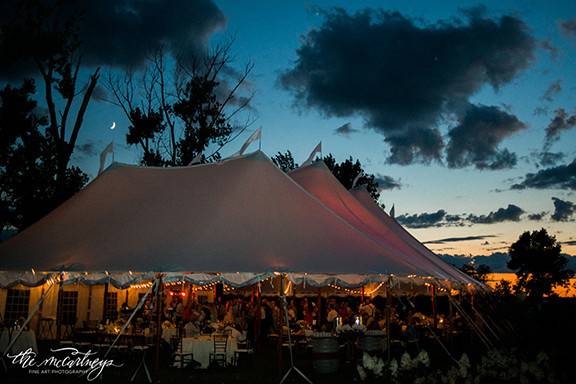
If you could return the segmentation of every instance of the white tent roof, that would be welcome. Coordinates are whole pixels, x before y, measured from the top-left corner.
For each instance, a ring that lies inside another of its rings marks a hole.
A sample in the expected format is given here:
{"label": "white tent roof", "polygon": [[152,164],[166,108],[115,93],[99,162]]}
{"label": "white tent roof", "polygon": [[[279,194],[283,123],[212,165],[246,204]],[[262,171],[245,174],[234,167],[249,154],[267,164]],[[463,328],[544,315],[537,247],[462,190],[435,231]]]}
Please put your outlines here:
{"label": "white tent roof", "polygon": [[395,234],[412,247],[416,251],[430,260],[435,264],[440,266],[444,269],[449,271],[453,279],[469,283],[478,284],[480,283],[458,269],[450,265],[444,261],[413,236],[400,224],[396,220],[392,218],[379,206],[375,202],[365,188],[358,188],[350,191],[353,196],[366,208],[369,210],[394,232]]}
{"label": "white tent roof", "polygon": [[38,222],[0,245],[0,269],[17,269],[58,270],[62,268],[97,271],[128,271],[262,272],[276,270],[288,270],[300,272],[410,274],[422,273],[421,269],[400,258],[392,247],[384,247],[328,209],[281,171],[260,151],[252,154],[209,165],[168,168],[150,168],[115,164],[94,180],[84,189]]}
{"label": "white tent roof", "polygon": [[440,259],[403,229],[398,223],[387,215],[380,209],[367,192],[356,192],[358,199],[342,186],[323,162],[319,161],[311,165],[293,170],[289,175],[310,193],[316,197],[328,208],[351,224],[351,225],[365,233],[391,252],[398,258],[403,259],[418,269],[420,274],[465,283],[475,283],[475,281]]}

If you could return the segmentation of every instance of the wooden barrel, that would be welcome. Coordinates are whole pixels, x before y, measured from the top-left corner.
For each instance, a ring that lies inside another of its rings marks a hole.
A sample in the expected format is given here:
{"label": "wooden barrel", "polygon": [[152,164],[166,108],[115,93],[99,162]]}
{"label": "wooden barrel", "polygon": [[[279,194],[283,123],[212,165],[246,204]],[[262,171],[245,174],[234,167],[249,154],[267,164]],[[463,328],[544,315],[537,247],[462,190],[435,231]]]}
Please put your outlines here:
{"label": "wooden barrel", "polygon": [[369,353],[377,353],[385,351],[386,344],[385,333],[381,331],[368,331],[361,337],[360,343],[362,350]]}
{"label": "wooden barrel", "polygon": [[336,338],[329,334],[315,333],[312,338],[313,354],[313,367],[316,373],[323,374],[328,374],[337,372],[339,367],[339,344],[337,338]]}

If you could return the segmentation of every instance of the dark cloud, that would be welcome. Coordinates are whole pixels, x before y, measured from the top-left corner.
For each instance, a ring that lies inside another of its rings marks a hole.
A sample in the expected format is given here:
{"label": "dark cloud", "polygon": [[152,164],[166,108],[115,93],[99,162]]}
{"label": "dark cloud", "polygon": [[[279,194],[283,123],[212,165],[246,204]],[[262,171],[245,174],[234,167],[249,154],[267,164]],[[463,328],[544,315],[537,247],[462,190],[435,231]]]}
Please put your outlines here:
{"label": "dark cloud", "polygon": [[455,215],[447,214],[445,217],[446,222],[451,223],[458,222],[462,220],[462,217],[459,215]]}
{"label": "dark cloud", "polygon": [[[485,265],[489,267],[492,272],[510,272],[511,270],[507,268],[507,263],[509,259],[509,255],[507,253],[499,252],[495,252],[490,255],[486,256],[478,256],[456,255],[439,255],[443,260],[457,267],[460,267],[471,262],[472,262],[476,265]],[[507,249],[507,247],[500,247],[497,249]]]}
{"label": "dark cloud", "polygon": [[546,128],[546,138],[545,147],[549,148],[554,141],[556,141],[562,132],[576,127],[576,115],[567,113],[563,108],[558,108],[560,109],[555,110],[555,115],[549,124]]}
{"label": "dark cloud", "polygon": [[77,145],[76,144],[75,151],[76,151],[82,156],[91,157],[96,155],[97,153],[96,146],[94,142],[88,142]]}
{"label": "dark cloud", "polygon": [[467,218],[471,223],[476,224],[490,224],[508,221],[519,221],[521,216],[525,211],[519,207],[510,203],[506,208],[500,208],[496,211],[491,212],[486,215],[474,215],[470,214]]}
{"label": "dark cloud", "polygon": [[562,89],[561,81],[560,80],[556,80],[548,86],[541,98],[546,101],[551,102],[553,101],[554,97],[560,93]]}
{"label": "dark cloud", "polygon": [[576,36],[576,17],[568,20],[563,20],[559,22],[559,26],[561,31],[565,34],[569,36]]}
{"label": "dark cloud", "polygon": [[454,242],[470,241],[479,240],[484,240],[488,238],[495,238],[498,236],[494,235],[476,235],[476,236],[454,237],[445,238],[434,240],[424,242],[423,244],[442,244]]}
{"label": "dark cloud", "polygon": [[396,219],[398,222],[410,228],[424,228],[431,227],[439,225],[446,215],[446,210],[441,209],[436,212],[432,213],[425,213],[409,215],[405,215],[397,216]]}
{"label": "dark cloud", "polygon": [[351,123],[349,122],[335,129],[334,133],[342,136],[349,137],[351,133],[357,132],[359,130],[353,129]]}
{"label": "dark cloud", "polygon": [[558,48],[552,44],[551,39],[546,39],[548,40],[541,41],[540,44],[541,49],[550,53],[551,57],[553,60],[557,59],[558,55]]}
{"label": "dark cloud", "polygon": [[562,200],[553,196],[552,198],[554,206],[554,212],[551,216],[552,220],[557,221],[573,221],[573,217],[576,213],[576,206],[573,202]]}
{"label": "dark cloud", "polygon": [[547,167],[554,166],[560,162],[565,158],[565,154],[561,152],[552,152],[544,151],[539,153],[538,154],[538,164],[541,166]]}
{"label": "dark cloud", "polygon": [[94,89],[93,93],[92,94],[92,99],[96,100],[97,101],[106,101],[110,100],[110,97],[107,90],[102,86],[98,84],[97,84]]}
{"label": "dark cloud", "polygon": [[[442,227],[469,226],[476,224],[491,224],[508,221],[519,221],[525,211],[516,205],[510,204],[505,208],[500,208],[485,215],[465,214],[449,214],[443,209],[430,213],[424,213],[408,215],[407,214],[396,217],[396,220],[407,227],[412,228]],[[461,241],[476,239],[466,237]]]}
{"label": "dark cloud", "polygon": [[576,190],[576,158],[572,163],[543,169],[535,173],[528,173],[522,182],[512,185],[512,189],[520,190],[528,188],[543,189],[550,189],[554,188],[559,189],[567,189]]}
{"label": "dark cloud", "polygon": [[[280,76],[281,85],[292,92],[300,106],[317,109],[329,116],[364,116],[367,126],[384,135],[384,140],[390,147],[389,162],[404,164],[441,160],[444,142],[438,125],[452,115],[460,115],[460,110],[468,104],[468,99],[486,84],[498,89],[508,83],[532,61],[535,43],[522,20],[511,16],[489,18],[479,9],[465,12],[463,18],[429,24],[423,24],[396,12],[366,10],[351,14],[341,9],[324,13],[324,23],[307,34],[297,52],[297,59],[293,67]],[[501,167],[511,163],[512,153],[495,151],[485,163]],[[493,140],[500,135],[491,135],[487,140]],[[493,141],[487,147],[495,148]]]}
{"label": "dark cloud", "polygon": [[527,126],[516,118],[517,117],[492,106],[478,106],[470,105],[460,120],[458,125],[449,132],[449,142],[447,148],[447,162],[450,167],[457,168],[472,165],[479,169],[500,169],[513,167],[517,161],[516,155],[505,149],[498,149],[501,141],[515,132],[523,129]]}
{"label": "dark cloud", "polygon": [[534,221],[541,221],[548,213],[549,212],[543,211],[539,213],[534,213],[530,214],[527,216],[529,220]]}
{"label": "dark cloud", "polygon": [[560,243],[563,245],[565,245],[576,246],[576,240],[571,240],[569,241],[564,241]]}
{"label": "dark cloud", "polygon": [[[211,0],[145,0],[123,1],[110,0],[92,1],[62,1],[48,0],[42,3],[46,5],[59,3],[59,15],[77,15],[81,17],[79,36],[82,43],[82,55],[84,64],[122,66],[126,67],[137,66],[143,62],[151,51],[165,47],[173,54],[186,59],[204,50],[211,35],[226,25],[226,18],[217,5]],[[22,2],[14,0],[0,2],[0,23],[14,17],[15,11]]]}
{"label": "dark cloud", "polygon": [[375,180],[378,184],[378,189],[381,190],[388,190],[395,189],[395,188],[399,189],[403,186],[402,185],[399,180],[395,179],[388,175],[376,174],[375,176]]}

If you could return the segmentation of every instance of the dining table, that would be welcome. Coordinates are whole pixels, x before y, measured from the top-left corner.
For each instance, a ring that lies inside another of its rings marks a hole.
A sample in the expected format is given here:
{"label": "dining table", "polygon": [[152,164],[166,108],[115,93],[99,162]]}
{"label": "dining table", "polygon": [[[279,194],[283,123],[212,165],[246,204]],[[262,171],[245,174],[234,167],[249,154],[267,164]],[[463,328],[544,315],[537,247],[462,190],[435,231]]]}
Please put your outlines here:
{"label": "dining table", "polygon": [[[187,353],[192,353],[192,359],[199,363],[199,368],[204,369],[209,368],[210,359],[210,355],[214,350],[214,343],[213,335],[198,335],[200,336],[188,337],[184,337],[182,340],[182,352]],[[226,362],[229,364],[233,364],[236,351],[238,350],[237,339],[229,336],[227,340],[226,357]]]}
{"label": "dining table", "polygon": [[[9,352],[13,354],[25,351],[29,348],[33,351],[37,353],[38,351],[35,332],[32,330],[28,330],[26,331],[22,331],[14,343],[11,347]],[[6,349],[14,338],[18,335],[18,331],[13,329],[3,329],[0,335],[0,352],[4,353]]]}

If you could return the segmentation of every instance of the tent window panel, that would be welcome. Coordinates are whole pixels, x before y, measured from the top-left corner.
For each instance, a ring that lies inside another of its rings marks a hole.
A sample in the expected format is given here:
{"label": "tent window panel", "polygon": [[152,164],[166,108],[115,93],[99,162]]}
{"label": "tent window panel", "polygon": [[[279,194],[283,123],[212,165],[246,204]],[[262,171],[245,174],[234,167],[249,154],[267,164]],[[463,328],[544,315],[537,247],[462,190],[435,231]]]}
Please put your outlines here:
{"label": "tent window panel", "polygon": [[58,315],[61,320],[61,323],[65,325],[74,325],[77,319],[78,291],[60,291],[59,298]]}
{"label": "tent window panel", "polygon": [[117,292],[108,292],[106,293],[106,297],[105,304],[106,302],[105,313],[105,319],[114,320],[116,320],[118,315],[118,303]]}
{"label": "tent window panel", "polygon": [[8,324],[12,324],[20,318],[27,318],[29,313],[30,292],[29,290],[15,289],[8,289],[6,302],[5,309],[5,319]]}

